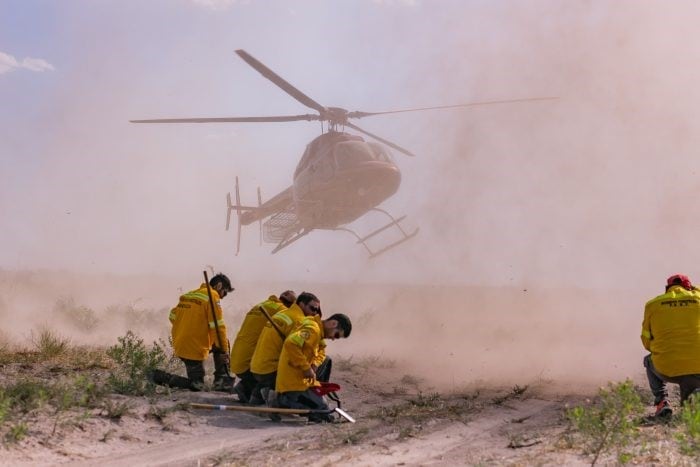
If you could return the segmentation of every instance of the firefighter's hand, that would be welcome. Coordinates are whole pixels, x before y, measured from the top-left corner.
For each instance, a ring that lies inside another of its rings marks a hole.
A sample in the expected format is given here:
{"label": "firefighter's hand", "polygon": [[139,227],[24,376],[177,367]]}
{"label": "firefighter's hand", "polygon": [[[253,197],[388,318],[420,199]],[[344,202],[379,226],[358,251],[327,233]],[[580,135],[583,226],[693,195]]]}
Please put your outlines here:
{"label": "firefighter's hand", "polygon": [[308,378],[311,379],[315,378],[315,373],[313,369],[311,368],[309,368],[305,370],[304,369],[303,374],[304,378]]}

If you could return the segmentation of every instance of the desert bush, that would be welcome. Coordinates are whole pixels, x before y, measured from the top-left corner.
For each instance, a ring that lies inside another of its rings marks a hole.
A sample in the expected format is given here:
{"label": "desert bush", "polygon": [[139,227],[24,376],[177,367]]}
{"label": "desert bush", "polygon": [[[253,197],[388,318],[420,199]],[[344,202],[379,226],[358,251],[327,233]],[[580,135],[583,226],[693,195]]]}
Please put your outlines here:
{"label": "desert bush", "polygon": [[643,406],[639,395],[630,379],[620,383],[609,383],[607,387],[599,390],[597,401],[588,407],[578,406],[568,411],[567,416],[578,432],[583,443],[585,453],[593,456],[591,465],[594,465],[602,454],[615,450],[618,462],[625,463],[631,458],[631,453],[625,450],[638,435],[639,420],[643,412]]}
{"label": "desert bush", "polygon": [[39,332],[37,336],[32,330],[31,339],[37,353],[37,357],[42,360],[48,360],[64,354],[69,349],[70,343],[70,339],[61,336],[44,327]]}
{"label": "desert bush", "polygon": [[165,351],[165,345],[162,341],[153,343],[149,348],[145,345],[143,339],[135,335],[132,331],[128,331],[126,335],[118,338],[119,344],[111,347],[106,351],[118,366],[108,377],[108,386],[117,393],[131,395],[141,395],[153,393],[155,386],[147,380],[147,373],[154,368],[168,365],[171,358]]}
{"label": "desert bush", "polygon": [[54,312],[60,315],[63,319],[82,331],[88,332],[94,330],[97,326],[99,321],[94,310],[85,306],[77,305],[72,297],[62,297],[54,304]]}

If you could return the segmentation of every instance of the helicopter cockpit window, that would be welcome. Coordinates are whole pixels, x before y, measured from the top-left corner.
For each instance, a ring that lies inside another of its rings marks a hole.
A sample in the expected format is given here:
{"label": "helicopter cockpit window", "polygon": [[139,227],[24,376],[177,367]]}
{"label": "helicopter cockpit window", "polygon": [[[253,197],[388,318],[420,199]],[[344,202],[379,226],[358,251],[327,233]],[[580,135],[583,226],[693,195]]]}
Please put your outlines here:
{"label": "helicopter cockpit window", "polygon": [[383,158],[377,158],[377,151],[365,142],[351,141],[346,141],[335,146],[334,153],[337,166],[340,169],[352,168],[358,163],[376,160],[384,161]]}
{"label": "helicopter cockpit window", "polygon": [[387,149],[383,146],[381,144],[370,142],[369,145],[372,148],[375,160],[386,162],[393,162],[392,158]]}

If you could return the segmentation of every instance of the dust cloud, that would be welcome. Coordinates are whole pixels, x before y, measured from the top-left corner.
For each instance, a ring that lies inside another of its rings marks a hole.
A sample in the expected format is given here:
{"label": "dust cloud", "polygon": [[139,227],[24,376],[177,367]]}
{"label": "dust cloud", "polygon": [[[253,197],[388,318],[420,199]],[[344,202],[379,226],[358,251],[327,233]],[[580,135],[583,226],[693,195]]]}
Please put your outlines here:
{"label": "dust cloud", "polygon": [[[350,340],[331,343],[328,351],[347,358],[380,357],[442,389],[480,381],[513,384],[542,380],[568,384],[595,384],[640,374],[643,351],[638,337],[644,301],[661,292],[665,277],[680,271],[700,280],[694,234],[700,226],[691,211],[698,184],[696,169],[699,45],[694,40],[699,6],[692,2],[531,2],[463,2],[443,8],[431,1],[404,9],[394,3],[396,21],[378,24],[373,19],[356,17],[353,30],[332,15],[316,34],[339,38],[336,47],[349,46],[358,28],[366,32],[364,44],[325,63],[323,76],[305,72],[317,61],[304,52],[304,69],[288,67],[291,59],[249,51],[297,86],[327,104],[375,110],[511,98],[555,96],[555,101],[377,118],[360,125],[418,153],[415,161],[396,157],[404,175],[401,189],[384,207],[422,229],[417,238],[372,261],[349,238],[335,232],[314,233],[274,256],[256,245],[258,232],[244,231],[242,255],[233,256],[233,235],[223,232],[224,198],[236,174],[243,180],[244,203],[260,184],[268,197],[287,186],[303,147],[319,130],[294,125],[271,128],[134,128],[125,122],[134,118],[261,114],[260,103],[246,101],[244,93],[267,95],[275,92],[231,56],[236,44],[224,44],[187,62],[169,61],[168,66],[197,69],[180,82],[176,76],[142,76],[144,62],[120,53],[140,41],[121,27],[112,32],[119,41],[81,46],[92,75],[69,71],[61,78],[74,83],[48,103],[41,125],[64,111],[71,117],[49,126],[34,150],[47,150],[32,181],[23,187],[25,205],[17,207],[18,192],[4,191],[0,203],[5,224],[0,262],[0,314],[5,335],[19,342],[44,325],[84,343],[107,345],[132,326],[149,340],[168,335],[167,313],[181,291],[197,287],[200,271],[210,265],[231,275],[237,291],[223,302],[231,338],[249,306],[289,287],[318,293],[326,313],[345,312],[357,323]],[[65,309],[92,309],[98,322],[84,330]],[[380,83],[370,81],[357,70],[379,71],[377,63],[400,72]],[[261,111],[283,115],[286,96]],[[223,97],[233,76],[240,77],[232,97]],[[210,61],[217,53],[220,71],[214,78]],[[416,31],[417,16],[432,26]],[[309,26],[299,19],[284,28]],[[348,89],[318,84],[344,82]],[[101,61],[107,53],[122,60]],[[356,60],[352,68],[342,58]]]}

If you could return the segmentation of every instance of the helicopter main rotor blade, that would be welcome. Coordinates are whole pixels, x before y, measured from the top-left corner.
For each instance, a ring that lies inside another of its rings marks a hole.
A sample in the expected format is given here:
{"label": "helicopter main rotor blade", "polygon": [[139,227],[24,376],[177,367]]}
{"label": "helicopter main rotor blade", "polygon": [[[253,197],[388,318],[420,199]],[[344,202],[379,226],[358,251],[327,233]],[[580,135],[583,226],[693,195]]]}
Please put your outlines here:
{"label": "helicopter main rotor blade", "polygon": [[558,99],[558,97],[538,97],[534,98],[528,98],[504,100],[476,102],[472,103],[430,107],[406,109],[377,112],[369,112],[355,111],[347,113],[348,118],[361,118],[369,116],[388,114],[410,112],[430,110],[443,109],[457,108],[486,105],[512,103],[551,100]]}
{"label": "helicopter main rotor blade", "polygon": [[242,49],[235,50],[236,52],[242,59],[264,76],[297,100],[298,101],[306,106],[314,109],[322,114],[326,113],[326,108],[307,96],[267,67],[259,61]]}
{"label": "helicopter main rotor blade", "polygon": [[129,121],[132,123],[218,123],[241,122],[278,122],[301,121],[303,120],[308,121],[319,120],[322,118],[318,115],[312,114],[305,114],[301,115],[281,116],[253,117],[242,117],[220,118],[189,118],[167,119],[132,120]]}
{"label": "helicopter main rotor blade", "polygon": [[362,129],[355,125],[347,121],[344,125],[354,129],[381,142],[394,149],[408,156],[414,157],[416,155],[407,150],[387,140]]}

